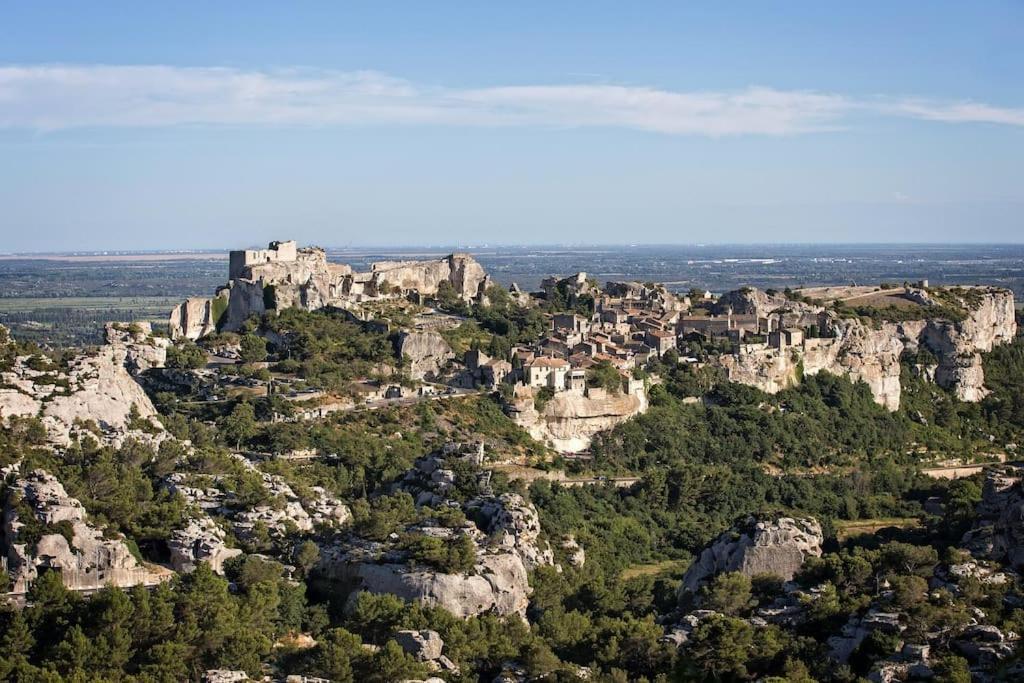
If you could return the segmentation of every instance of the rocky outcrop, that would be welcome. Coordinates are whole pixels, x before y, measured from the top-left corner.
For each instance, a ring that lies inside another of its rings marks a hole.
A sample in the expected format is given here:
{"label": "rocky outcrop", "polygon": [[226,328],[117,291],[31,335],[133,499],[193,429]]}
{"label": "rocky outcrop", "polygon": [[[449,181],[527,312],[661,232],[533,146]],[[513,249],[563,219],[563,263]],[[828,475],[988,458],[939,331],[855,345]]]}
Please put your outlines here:
{"label": "rocky outcrop", "polygon": [[[418,661],[423,662],[430,671],[448,671],[455,675],[458,675],[458,667],[447,657],[443,654],[444,642],[439,633],[432,630],[400,630],[395,635],[395,640],[404,651]],[[440,681],[442,679],[431,679]]]}
{"label": "rocky outcrop", "polygon": [[584,272],[579,272],[574,275],[562,278],[555,276],[542,279],[541,288],[545,293],[546,297],[550,299],[555,296],[562,297],[570,307],[575,306],[583,296],[594,297],[600,293],[600,289],[595,279],[591,278]]}
{"label": "rocky outcrop", "polygon": [[408,363],[409,373],[412,378],[420,380],[437,377],[447,362],[454,357],[454,353],[446,341],[439,333],[431,331],[400,332],[397,341],[396,351],[401,358]]}
{"label": "rocky outcrop", "polygon": [[88,523],[85,509],[79,500],[68,495],[61,483],[47,472],[38,469],[17,478],[6,493],[3,514],[3,542],[8,572],[13,583],[13,593],[24,593],[42,571],[59,571],[65,586],[72,590],[95,590],[109,584],[125,588],[139,584],[153,585],[167,578],[167,574],[151,571],[139,563],[121,538],[105,538],[103,531]]}
{"label": "rocky outcrop", "polygon": [[567,555],[567,560],[570,565],[577,568],[584,566],[586,561],[586,554],[584,548],[580,545],[573,535],[568,535],[562,539],[561,547]]}
{"label": "rocky outcrop", "polygon": [[168,541],[171,564],[175,571],[188,573],[195,570],[200,563],[206,562],[215,573],[224,574],[224,561],[243,554],[241,550],[227,547],[225,532],[210,517],[202,516],[189,521],[185,527],[173,531]]}
{"label": "rocky outcrop", "polygon": [[442,656],[444,641],[436,631],[430,630],[400,630],[395,635],[395,639],[405,652],[420,661],[429,661],[436,660]]}
{"label": "rocky outcrop", "polygon": [[10,368],[0,372],[0,420],[15,416],[40,417],[46,427],[50,440],[57,445],[69,445],[73,435],[83,432],[82,425],[90,421],[100,428],[101,436],[116,440],[123,437],[131,428],[133,408],[151,431],[162,431],[155,408],[128,368],[138,371],[148,364],[161,358],[162,348],[156,339],[152,344],[118,339],[93,352],[81,354],[59,365],[39,356],[18,356],[13,358]]}
{"label": "rocky outcrop", "polygon": [[748,517],[743,523],[725,532],[705,548],[685,573],[679,591],[680,597],[696,593],[705,582],[717,574],[724,572],[739,572],[749,576],[757,574],[772,574],[788,581],[795,575],[807,557],[812,556],[821,557],[821,545],[824,539],[819,522],[812,518],[799,519],[784,517],[764,520]]}
{"label": "rocky outcrop", "polygon": [[744,287],[724,294],[716,300],[713,309],[715,313],[721,315],[729,312],[742,315],[755,315],[761,318],[765,318],[777,311],[791,307],[796,303],[791,301],[781,294],[770,294],[762,290],[751,287]]}
{"label": "rocky outcrop", "polygon": [[478,548],[477,559],[472,571],[465,573],[445,573],[411,562],[400,553],[391,551],[383,544],[356,540],[322,549],[317,571],[318,576],[349,587],[351,605],[359,592],[394,595],[404,600],[442,608],[463,619],[490,611],[499,615],[524,614],[529,601],[529,589],[526,566],[518,553],[506,551],[489,552],[478,545],[484,539],[468,530],[462,530],[474,536]]}
{"label": "rocky outcrop", "polygon": [[976,509],[977,518],[973,527],[962,539],[961,545],[978,558],[1007,563],[1016,570],[1024,572],[1024,467],[1013,465],[1002,465],[987,470],[982,499]]}
{"label": "rocky outcrop", "polygon": [[645,390],[640,386],[631,392],[609,393],[599,389],[590,389],[585,393],[566,391],[556,393],[539,411],[535,408],[533,391],[528,387],[518,386],[513,401],[506,407],[506,411],[517,424],[527,430],[534,439],[551,445],[555,450],[562,452],[578,452],[588,448],[594,436],[599,432],[610,429],[636,415],[645,412],[648,406]]}
{"label": "rocky outcrop", "polygon": [[438,260],[373,263],[369,272],[356,272],[348,265],[328,262],[325,250],[316,247],[297,248],[294,242],[278,242],[263,250],[244,250],[231,252],[228,284],[212,299],[191,299],[173,309],[168,319],[172,338],[196,339],[218,329],[237,331],[250,316],[262,314],[270,309],[301,308],[305,310],[316,310],[331,306],[352,311],[363,301],[416,294],[425,297],[435,296],[445,286],[465,301],[481,301],[491,281],[480,264],[467,254],[453,254]]}
{"label": "rocky outcrop", "polygon": [[[529,599],[528,572],[540,566],[554,564],[553,553],[548,543],[541,538],[541,529],[536,509],[519,494],[508,493],[500,496],[480,495],[461,505],[450,497],[455,481],[455,463],[479,467],[484,455],[480,449],[453,444],[451,448],[418,459],[413,468],[393,485],[393,490],[411,494],[426,520],[409,526],[382,542],[351,536],[323,548],[315,573],[320,577],[339,584],[349,592],[350,605],[361,592],[393,594],[405,600],[441,607],[462,618],[487,612],[524,615]],[[469,539],[473,549],[473,567],[465,572],[445,572],[419,561],[398,541],[402,536],[435,538],[445,543]],[[461,524],[445,526],[429,518],[429,508],[446,510],[461,509],[467,519]],[[478,471],[478,487],[487,491],[488,472]]]}
{"label": "rocky outcrop", "polygon": [[980,353],[1012,340],[1016,333],[1013,296],[1008,290],[993,288],[972,288],[956,290],[942,290],[944,298],[956,297],[963,312],[963,320],[946,319],[946,309],[935,303],[935,317],[928,318],[927,306],[920,320],[874,324],[854,318],[841,318],[833,310],[825,313],[808,304],[782,301],[753,289],[747,289],[722,297],[733,306],[773,319],[774,328],[816,320],[824,336],[804,339],[798,344],[741,344],[735,353],[718,356],[712,361],[725,369],[730,380],[757,387],[768,393],[775,393],[798,383],[801,377],[824,371],[867,383],[877,403],[891,410],[898,409],[901,397],[900,362],[905,355],[927,349],[937,360],[937,366],[924,374],[965,401],[978,401],[986,395]]}
{"label": "rocky outcrop", "polygon": [[212,333],[216,332],[219,317],[226,310],[228,293],[224,292],[211,299],[203,298],[190,298],[173,308],[168,318],[168,329],[171,339],[184,339],[195,340]]}
{"label": "rocky outcrop", "polygon": [[124,351],[124,367],[132,376],[137,377],[148,370],[156,368],[163,368],[166,362],[167,350],[172,344],[167,337],[154,337],[150,322],[120,323],[112,322],[105,325],[105,339],[107,344]]}
{"label": "rocky outcrop", "polygon": [[367,283],[371,292],[382,292],[388,289],[399,289],[405,292],[415,292],[422,296],[432,296],[437,294],[443,283],[449,283],[456,295],[467,301],[475,300],[483,296],[490,283],[489,277],[479,263],[468,254],[452,254],[442,259],[434,261],[415,261],[381,262],[372,264]]}
{"label": "rocky outcrop", "polygon": [[466,512],[472,517],[479,520],[479,526],[489,536],[490,546],[512,551],[520,555],[528,571],[533,571],[536,567],[554,564],[553,552],[548,544],[540,540],[541,528],[539,519],[536,509],[517,493],[506,493],[496,498],[491,496],[481,497],[470,501],[466,507]]}
{"label": "rocky outcrop", "polygon": [[682,311],[689,308],[689,300],[685,297],[679,297],[668,291],[664,285],[659,283],[645,283],[634,281],[619,282],[607,281],[602,289],[603,293],[611,297],[644,303],[647,307],[668,312]]}

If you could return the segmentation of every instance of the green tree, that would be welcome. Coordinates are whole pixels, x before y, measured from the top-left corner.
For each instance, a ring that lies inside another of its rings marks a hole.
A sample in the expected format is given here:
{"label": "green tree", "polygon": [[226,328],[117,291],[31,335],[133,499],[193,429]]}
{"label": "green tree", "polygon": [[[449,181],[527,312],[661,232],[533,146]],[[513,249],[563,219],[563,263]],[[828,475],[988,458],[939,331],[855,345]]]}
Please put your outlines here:
{"label": "green tree", "polygon": [[686,666],[699,676],[714,680],[745,679],[748,674],[747,664],[753,645],[753,627],[741,619],[719,615],[712,615],[699,623],[692,633],[685,656]]}
{"label": "green tree", "polygon": [[229,443],[233,443],[236,449],[240,449],[243,442],[247,441],[258,433],[259,426],[256,419],[255,410],[252,404],[245,400],[236,404],[230,413],[219,421],[218,425],[222,431],[225,438]]}
{"label": "green tree", "polygon": [[242,361],[246,363],[252,363],[264,361],[267,356],[267,343],[265,339],[255,334],[244,334],[240,340],[240,350],[239,354]]}
{"label": "green tree", "polygon": [[169,368],[188,369],[196,369],[204,367],[207,361],[206,353],[194,343],[189,341],[182,341],[168,348],[165,366]]}
{"label": "green tree", "polygon": [[752,584],[750,578],[739,572],[727,572],[715,576],[711,582],[702,588],[700,594],[702,607],[732,616],[737,616],[747,613],[756,603],[752,598]]}

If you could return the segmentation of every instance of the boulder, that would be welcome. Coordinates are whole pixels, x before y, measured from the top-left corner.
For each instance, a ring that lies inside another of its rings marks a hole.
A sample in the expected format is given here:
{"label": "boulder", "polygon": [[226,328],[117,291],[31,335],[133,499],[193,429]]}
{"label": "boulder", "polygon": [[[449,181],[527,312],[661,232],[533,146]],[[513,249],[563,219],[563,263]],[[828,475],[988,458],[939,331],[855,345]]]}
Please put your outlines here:
{"label": "boulder", "polygon": [[358,593],[389,594],[428,606],[441,607],[461,619],[491,611],[497,615],[524,614],[529,602],[529,587],[526,568],[520,556],[513,552],[480,553],[473,571],[465,574],[449,574],[408,563],[403,558],[384,553],[381,545],[350,542],[322,549],[316,573],[321,577],[351,587],[349,606],[353,605]]}
{"label": "boulder", "polygon": [[706,581],[721,572],[739,572],[749,576],[760,574],[769,574],[777,576],[787,581],[792,579],[808,556],[821,557],[823,537],[820,525],[815,519],[783,517],[761,520],[751,516],[721,535],[705,548],[685,573],[679,592],[680,597],[689,594],[695,594]]}
{"label": "boulder", "polygon": [[227,547],[226,534],[212,519],[204,516],[190,520],[185,527],[173,531],[168,541],[171,565],[176,571],[186,573],[193,571],[202,562],[208,563],[213,571],[219,574],[224,574],[224,561],[242,554],[241,550]]}
{"label": "boulder", "polygon": [[409,362],[409,370],[411,378],[420,380],[437,377],[447,362],[455,356],[451,348],[445,340],[439,333],[432,331],[413,331],[411,332],[401,332],[398,337],[396,349],[399,356]]}
{"label": "boulder", "polygon": [[561,547],[567,553],[568,559],[568,563],[572,566],[578,568],[584,566],[586,559],[585,549],[581,547],[573,535],[568,535],[562,539]]}
{"label": "boulder", "polygon": [[215,669],[207,670],[204,674],[203,679],[205,683],[239,683],[251,680],[246,672],[241,670]]}
{"label": "boulder", "polygon": [[444,643],[441,637],[435,630],[400,630],[395,634],[395,639],[405,652],[420,661],[432,661],[437,660],[442,656]]}

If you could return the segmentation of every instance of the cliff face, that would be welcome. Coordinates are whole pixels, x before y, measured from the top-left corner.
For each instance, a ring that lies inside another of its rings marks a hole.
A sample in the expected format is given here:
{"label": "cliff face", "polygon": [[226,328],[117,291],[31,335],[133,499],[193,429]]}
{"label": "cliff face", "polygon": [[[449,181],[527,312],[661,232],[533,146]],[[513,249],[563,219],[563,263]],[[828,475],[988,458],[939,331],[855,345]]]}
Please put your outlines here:
{"label": "cliff face", "polygon": [[0,373],[0,420],[11,416],[40,417],[47,429],[50,440],[59,445],[69,445],[73,432],[79,429],[75,422],[92,420],[109,436],[116,438],[129,430],[130,414],[134,405],[140,417],[150,421],[154,429],[163,430],[155,419],[157,412],[147,395],[129,371],[161,364],[166,352],[163,341],[147,337],[141,339],[115,338],[92,354],[82,354],[69,361],[66,366],[46,367],[29,357],[16,357],[10,369]]}
{"label": "cliff face", "polygon": [[[286,256],[276,256],[273,260],[246,262],[243,252],[232,252],[232,276],[227,287],[217,296],[225,299],[220,305],[216,299],[190,299],[172,310],[169,321],[172,338],[196,339],[218,329],[237,330],[251,315],[262,315],[268,308],[317,310],[329,306],[347,308],[358,302],[415,292],[424,296],[436,295],[443,283],[448,283],[457,295],[467,301],[480,300],[490,282],[482,267],[470,255],[454,254],[438,260],[373,263],[369,272],[355,272],[349,265],[328,263],[325,251],[318,248],[295,249]],[[217,314],[221,306],[223,317]]]}
{"label": "cliff face", "polygon": [[216,322],[214,313],[215,299],[191,298],[172,309],[168,322],[170,336],[175,339],[182,338],[194,340],[216,331]]}
{"label": "cliff face", "polygon": [[588,448],[595,433],[610,429],[635,415],[645,412],[647,408],[647,399],[643,389],[632,393],[607,394],[603,391],[591,390],[588,395],[576,392],[563,391],[555,394],[539,412],[534,408],[532,394],[520,398],[513,407],[511,414],[513,420],[528,431],[532,437],[543,443],[549,443],[560,452],[578,452]]}
{"label": "cliff face", "polygon": [[[109,584],[124,587],[140,584],[152,585],[168,578],[169,574],[156,574],[139,564],[122,539],[105,539],[103,532],[88,523],[85,510],[80,501],[68,495],[60,482],[44,470],[36,470],[16,479],[12,485],[13,491],[3,512],[3,543],[14,593],[24,593],[42,570],[59,570],[66,587],[75,590],[97,589]],[[24,538],[23,530],[29,525],[42,527],[32,542]]]}
{"label": "cliff face", "polygon": [[441,335],[436,332],[429,331],[403,332],[398,336],[397,349],[399,356],[410,361],[410,376],[414,379],[421,379],[437,376],[448,360],[454,357],[453,351]]}
{"label": "cliff face", "polygon": [[490,612],[500,615],[524,614],[529,602],[529,589],[526,567],[517,553],[501,552],[480,557],[473,571],[465,574],[450,574],[421,568],[401,562],[374,562],[371,553],[380,549],[373,545],[361,550],[349,549],[340,555],[330,549],[324,551],[319,565],[321,577],[352,586],[356,590],[351,594],[353,599],[361,591],[377,594],[389,594],[425,605],[442,607],[457,617],[464,618]]}
{"label": "cliff face", "polygon": [[787,581],[792,579],[808,556],[822,556],[821,544],[824,540],[820,524],[814,518],[800,519],[782,517],[770,520],[760,520],[750,517],[738,526],[725,532],[705,548],[687,571],[679,588],[680,597],[697,592],[704,583],[720,572],[739,572],[749,576],[768,574],[778,576]]}
{"label": "cliff face", "polygon": [[960,544],[979,558],[1005,562],[1018,571],[1024,571],[1024,467],[1013,465],[1004,465],[987,470],[982,499],[977,506],[977,519],[972,530],[966,533]]}
{"label": "cliff face", "polygon": [[838,318],[832,311],[824,316],[825,327],[833,333],[834,337],[806,339],[801,345],[777,347],[761,344],[740,345],[739,353],[721,356],[714,360],[726,370],[730,380],[757,387],[769,393],[775,393],[798,382],[801,373],[811,375],[824,371],[866,382],[877,402],[891,410],[898,409],[901,397],[900,360],[904,353],[926,348],[939,360],[933,380],[964,401],[979,401],[986,395],[980,352],[990,351],[994,346],[1009,342],[1016,333],[1012,292],[1003,289],[987,288],[980,291],[972,304],[965,304],[968,313],[963,321],[953,321],[936,318],[895,323],[887,322],[874,327],[857,319]]}

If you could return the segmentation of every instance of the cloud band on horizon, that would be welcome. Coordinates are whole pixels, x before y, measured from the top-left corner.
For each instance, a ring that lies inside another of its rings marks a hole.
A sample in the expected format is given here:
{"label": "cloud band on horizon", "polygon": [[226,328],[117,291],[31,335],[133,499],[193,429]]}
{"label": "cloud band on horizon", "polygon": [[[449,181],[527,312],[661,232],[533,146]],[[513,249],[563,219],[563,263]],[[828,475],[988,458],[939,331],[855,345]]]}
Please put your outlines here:
{"label": "cloud band on horizon", "polygon": [[645,87],[599,84],[446,88],[420,85],[373,71],[331,71],[302,69],[252,70],[218,67],[103,65],[0,65],[0,127],[47,131],[86,127],[142,127],[190,125],[271,126],[406,125],[576,127],[613,127],[675,135],[722,136],[749,135],[791,135],[844,129],[857,113],[949,123],[978,123],[1024,127],[1024,108],[1006,108],[983,103],[912,98],[856,99],[839,94],[757,87],[727,91],[675,91]]}

